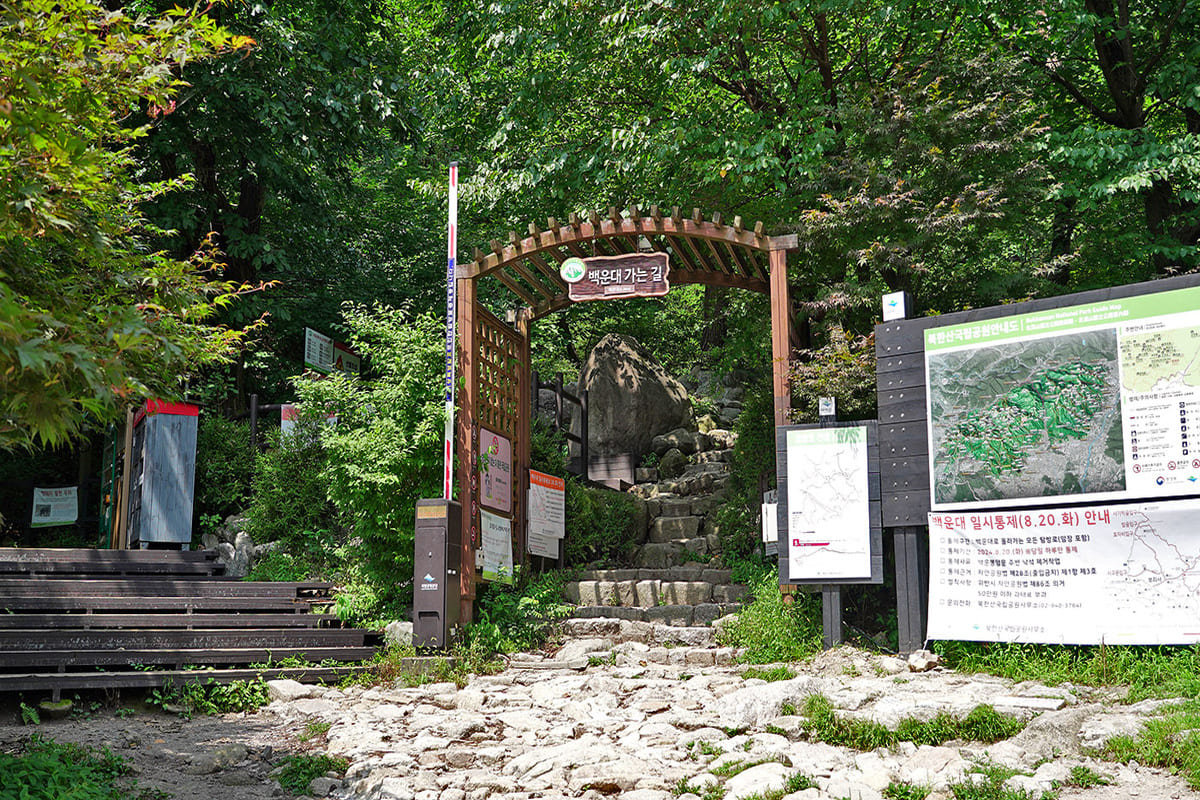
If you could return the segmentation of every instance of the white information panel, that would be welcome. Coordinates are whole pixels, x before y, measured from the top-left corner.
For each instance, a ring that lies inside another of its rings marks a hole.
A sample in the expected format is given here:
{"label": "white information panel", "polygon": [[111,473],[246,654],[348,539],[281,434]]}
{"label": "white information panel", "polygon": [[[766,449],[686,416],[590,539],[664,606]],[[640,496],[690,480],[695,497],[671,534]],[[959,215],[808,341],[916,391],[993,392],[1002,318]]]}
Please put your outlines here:
{"label": "white information panel", "polygon": [[558,558],[560,542],[565,533],[565,479],[530,469],[528,513],[527,550],[530,554],[548,558]]}
{"label": "white information panel", "polygon": [[786,433],[789,580],[827,580],[871,578],[871,554],[867,432],[865,427],[849,426],[790,430]]}
{"label": "white information panel", "polygon": [[75,523],[78,518],[78,486],[58,488],[33,488],[32,528],[68,525]]}
{"label": "white information panel", "polygon": [[1150,504],[1085,506],[1066,509],[963,513],[930,513],[930,577],[928,637],[932,639],[1080,644],[1179,644],[1200,642],[1200,532],[1195,523],[1200,511],[1200,501],[1190,500]]}
{"label": "white information panel", "polygon": [[482,562],[481,575],[484,580],[513,584],[512,524],[509,519],[480,509],[480,515],[482,546]]}

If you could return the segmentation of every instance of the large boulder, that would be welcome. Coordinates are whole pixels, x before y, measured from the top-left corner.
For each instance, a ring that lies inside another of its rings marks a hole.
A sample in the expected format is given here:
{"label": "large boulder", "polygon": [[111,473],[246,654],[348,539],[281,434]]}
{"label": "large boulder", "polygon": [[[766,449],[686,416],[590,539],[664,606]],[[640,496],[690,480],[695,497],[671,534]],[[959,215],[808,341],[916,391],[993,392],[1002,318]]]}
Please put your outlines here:
{"label": "large boulder", "polygon": [[[593,455],[606,456],[628,453],[633,455],[635,463],[650,450],[655,436],[680,428],[695,429],[690,398],[682,384],[670,375],[650,352],[631,337],[609,333],[591,351],[581,372],[579,384],[589,392],[589,449]],[[577,414],[572,420],[572,431],[579,433],[579,420]]]}

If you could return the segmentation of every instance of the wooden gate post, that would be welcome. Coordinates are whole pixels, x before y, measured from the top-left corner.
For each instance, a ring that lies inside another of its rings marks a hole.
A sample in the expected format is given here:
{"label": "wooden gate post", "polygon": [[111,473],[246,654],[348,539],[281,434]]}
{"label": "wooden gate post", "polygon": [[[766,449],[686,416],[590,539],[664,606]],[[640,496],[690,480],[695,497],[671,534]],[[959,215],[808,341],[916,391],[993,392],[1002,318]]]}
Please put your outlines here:
{"label": "wooden gate post", "polygon": [[476,317],[476,284],[474,278],[458,278],[457,283],[457,313],[459,374],[463,380],[459,393],[459,404],[456,436],[457,440],[459,497],[462,516],[460,574],[460,624],[465,627],[472,623],[476,581],[475,554],[477,531],[475,522],[478,509],[478,479],[475,467],[477,456],[477,417],[478,379]]}
{"label": "wooden gate post", "polygon": [[533,309],[526,307],[518,310],[515,328],[520,338],[519,351],[520,369],[520,397],[517,407],[517,445],[515,455],[513,483],[516,494],[514,500],[517,550],[514,554],[514,564],[525,565],[528,509],[529,473],[531,454],[530,432],[534,390],[531,386],[531,356],[530,349]]}
{"label": "wooden gate post", "polygon": [[791,336],[791,314],[789,290],[787,280],[787,251],[783,249],[771,249],[768,254],[770,270],[769,282],[770,291],[773,392],[774,399],[775,425],[786,425],[791,403],[791,398],[788,372]]}

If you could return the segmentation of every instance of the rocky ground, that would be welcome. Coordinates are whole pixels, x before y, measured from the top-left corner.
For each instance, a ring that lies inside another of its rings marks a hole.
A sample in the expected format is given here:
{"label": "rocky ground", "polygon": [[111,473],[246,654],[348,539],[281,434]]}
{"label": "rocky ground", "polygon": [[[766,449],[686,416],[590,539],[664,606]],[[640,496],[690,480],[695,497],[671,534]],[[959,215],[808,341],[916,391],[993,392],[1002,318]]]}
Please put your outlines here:
{"label": "rocky ground", "polygon": [[[358,800],[525,800],[535,798],[670,800],[684,784],[694,792],[722,782],[726,800],[737,800],[779,788],[796,772],[807,775],[815,786],[792,794],[788,800],[878,800],[891,781],[931,786],[933,800],[950,798],[949,784],[969,778],[974,765],[986,760],[1022,771],[1008,785],[1038,793],[1065,781],[1073,766],[1084,765],[1112,780],[1107,786],[1060,788],[1060,799],[1179,798],[1195,796],[1182,779],[1159,770],[1099,761],[1085,754],[1116,733],[1135,731],[1162,703],[1120,704],[1114,697],[1081,687],[1016,684],[995,677],[962,675],[939,668],[913,673],[906,662],[842,647],[796,667],[796,678],[771,682],[741,677],[746,667],[731,665],[731,651],[687,646],[659,647],[607,637],[573,638],[557,653],[517,656],[501,674],[476,678],[460,689],[449,683],[412,688],[333,689],[282,682],[273,685],[274,701],[258,713],[186,720],[155,712],[119,717],[109,711],[29,729],[14,721],[0,726],[0,747],[7,748],[33,731],[57,739],[109,746],[136,764],[139,786],[164,790],[174,797],[254,800],[285,795],[267,776],[280,756],[315,748],[350,760],[345,778],[314,787],[333,796]],[[996,744],[952,742],[940,747],[902,745],[890,750],[859,752],[810,740],[792,709],[814,693],[824,694],[842,714],[893,724],[905,717],[929,718],[942,711],[961,716],[983,702],[1030,722],[1020,734]]]}

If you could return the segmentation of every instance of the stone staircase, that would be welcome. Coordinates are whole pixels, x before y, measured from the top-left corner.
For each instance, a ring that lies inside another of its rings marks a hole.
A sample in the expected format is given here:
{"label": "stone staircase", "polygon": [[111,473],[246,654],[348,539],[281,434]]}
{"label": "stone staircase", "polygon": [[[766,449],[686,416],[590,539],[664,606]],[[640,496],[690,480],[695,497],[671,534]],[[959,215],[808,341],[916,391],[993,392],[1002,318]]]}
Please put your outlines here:
{"label": "stone staircase", "polygon": [[725,615],[737,612],[748,593],[747,587],[731,583],[730,570],[711,568],[696,564],[665,568],[652,568],[597,570],[583,573],[580,580],[568,583],[566,587],[567,600],[576,606],[573,617],[577,619],[607,618],[680,627],[702,627]]}

